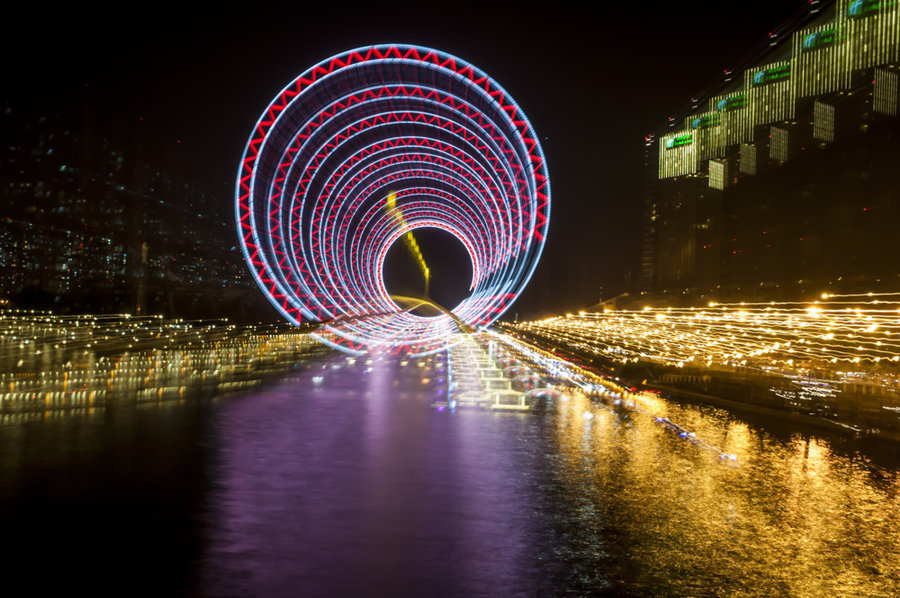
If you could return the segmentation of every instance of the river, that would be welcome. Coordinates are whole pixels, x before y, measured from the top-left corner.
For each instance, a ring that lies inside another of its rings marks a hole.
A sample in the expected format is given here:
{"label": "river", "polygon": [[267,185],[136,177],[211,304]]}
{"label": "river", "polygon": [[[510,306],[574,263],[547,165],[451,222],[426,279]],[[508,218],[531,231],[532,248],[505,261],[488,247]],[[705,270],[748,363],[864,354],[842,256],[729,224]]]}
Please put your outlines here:
{"label": "river", "polygon": [[[10,415],[0,419],[0,525],[6,575],[30,585],[32,594],[82,590],[95,595],[320,596],[900,596],[900,457],[894,447],[798,431],[771,421],[741,419],[719,409],[652,399],[640,413],[611,409],[577,394],[558,399],[543,413],[514,413],[434,407],[447,398],[447,353],[420,360],[383,356],[349,361],[341,355],[315,361],[291,376],[241,395],[143,404],[113,404],[91,410]],[[655,421],[663,415],[737,461],[724,460]]]}

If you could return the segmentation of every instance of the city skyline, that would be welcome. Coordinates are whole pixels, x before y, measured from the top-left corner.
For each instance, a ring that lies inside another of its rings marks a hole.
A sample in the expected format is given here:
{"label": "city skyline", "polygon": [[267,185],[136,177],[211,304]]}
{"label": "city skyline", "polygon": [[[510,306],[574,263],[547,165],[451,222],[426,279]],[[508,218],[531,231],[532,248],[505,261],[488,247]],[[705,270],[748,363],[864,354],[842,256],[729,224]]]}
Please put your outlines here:
{"label": "city skyline", "polygon": [[[376,16],[365,23],[351,19],[336,37],[322,31],[295,41],[275,30],[239,44],[241,31],[254,29],[234,16],[212,15],[198,28],[195,14],[172,19],[160,13],[147,15],[127,36],[86,21],[77,32],[59,16],[48,24],[49,34],[42,45],[8,40],[30,50],[12,73],[22,81],[8,97],[16,112],[59,112],[88,139],[107,140],[219,198],[226,213],[243,132],[266,100],[291,77],[319,59],[369,40],[413,36],[469,59],[496,76],[525,109],[542,137],[557,198],[547,251],[518,307],[524,313],[546,313],[590,305],[605,296],[627,290],[635,279],[640,238],[624,231],[639,228],[641,196],[633,181],[641,176],[641,138],[669,112],[676,112],[723,67],[740,61],[750,48],[764,39],[769,29],[792,14],[798,6],[773,2],[771,11],[731,9],[711,12],[707,2],[685,12],[723,50],[711,53],[697,40],[665,33],[678,30],[686,16],[657,19],[630,8],[612,9],[602,17],[577,18],[577,12],[500,18],[486,13],[480,22],[492,24],[495,37],[481,41],[461,36],[454,22],[438,22],[425,13],[392,21],[392,15]],[[658,67],[675,51],[684,53],[684,68]],[[596,234],[589,229],[590,220],[623,223]],[[564,297],[559,295],[560,275],[573,282]],[[585,65],[599,65],[595,76],[581,78]],[[627,105],[635,118],[610,118]],[[632,33],[606,22],[635,25]],[[50,86],[46,66],[55,68]]]}

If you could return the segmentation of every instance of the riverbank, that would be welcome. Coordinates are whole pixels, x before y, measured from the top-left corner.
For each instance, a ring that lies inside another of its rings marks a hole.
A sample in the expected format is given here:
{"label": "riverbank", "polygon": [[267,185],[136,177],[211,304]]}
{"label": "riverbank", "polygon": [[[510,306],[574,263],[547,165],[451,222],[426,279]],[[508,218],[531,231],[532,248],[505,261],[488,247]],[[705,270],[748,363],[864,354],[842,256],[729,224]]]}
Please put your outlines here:
{"label": "riverbank", "polygon": [[893,443],[900,442],[900,398],[892,390],[864,384],[849,384],[836,380],[795,376],[746,368],[724,368],[680,367],[650,362],[623,364],[574,347],[561,345],[535,334],[521,334],[507,328],[507,333],[534,344],[595,374],[633,391],[643,390],[666,395],[673,399],[723,408],[735,413],[770,418],[811,429],[827,430],[851,437],[880,439]]}
{"label": "riverbank", "polygon": [[788,422],[800,426],[842,434],[853,437],[877,439],[893,443],[900,443],[900,433],[890,430],[874,430],[837,421],[820,416],[800,413],[747,402],[733,400],[676,387],[659,384],[646,384],[644,388],[661,394],[672,400],[722,408],[737,414],[755,416],[763,419],[776,417],[780,423]]}
{"label": "riverbank", "polygon": [[154,402],[213,396],[252,388],[292,370],[299,364],[330,350],[315,340],[309,333],[287,325],[239,327],[222,320],[189,322],[151,317],[139,318],[124,316],[63,317],[40,312],[36,314],[4,314],[0,320],[0,414],[9,414],[96,408],[112,401]]}

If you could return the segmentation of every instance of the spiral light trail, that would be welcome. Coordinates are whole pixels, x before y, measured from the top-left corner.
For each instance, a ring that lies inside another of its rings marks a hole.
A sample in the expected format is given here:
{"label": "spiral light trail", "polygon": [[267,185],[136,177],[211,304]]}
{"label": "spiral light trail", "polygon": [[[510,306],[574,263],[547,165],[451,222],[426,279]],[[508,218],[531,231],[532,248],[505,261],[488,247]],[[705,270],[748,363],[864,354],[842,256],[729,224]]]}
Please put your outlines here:
{"label": "spiral light trail", "polygon": [[[254,278],[271,302],[289,322],[317,321],[326,323],[319,335],[328,344],[356,353],[372,346],[407,347],[418,353],[442,347],[461,321],[468,326],[485,327],[507,310],[528,281],[541,254],[549,223],[550,191],[546,162],[537,136],[521,109],[495,81],[467,62],[437,50],[407,45],[376,45],[342,53],[314,65],[285,87],[265,109],[248,141],[240,164],[236,188],[236,216],[241,247]],[[401,309],[387,293],[382,272],[386,254],[394,242],[423,227],[439,228],[455,236],[465,247],[472,262],[471,294],[448,314],[427,318]]]}

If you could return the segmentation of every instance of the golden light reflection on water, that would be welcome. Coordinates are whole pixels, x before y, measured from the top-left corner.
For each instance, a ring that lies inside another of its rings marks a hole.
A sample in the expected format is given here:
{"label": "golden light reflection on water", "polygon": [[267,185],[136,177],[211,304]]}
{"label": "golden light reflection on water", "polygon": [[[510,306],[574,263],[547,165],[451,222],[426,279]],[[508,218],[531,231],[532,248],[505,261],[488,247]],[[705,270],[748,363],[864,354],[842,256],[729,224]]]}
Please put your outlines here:
{"label": "golden light reflection on water", "polygon": [[[564,478],[569,492],[587,498],[572,522],[580,528],[580,542],[595,543],[599,555],[593,563],[579,562],[574,577],[606,576],[640,593],[682,595],[771,596],[898,596],[900,592],[900,480],[896,470],[882,470],[858,454],[836,452],[826,440],[797,435],[784,439],[729,417],[721,410],[675,405],[659,398],[644,404],[652,414],[663,413],[707,442],[737,456],[736,464],[728,463],[690,443],[642,413],[617,413],[578,394],[560,403],[554,426],[560,454],[556,474]],[[586,569],[605,568],[604,574]]]}

